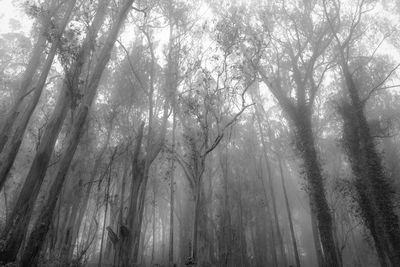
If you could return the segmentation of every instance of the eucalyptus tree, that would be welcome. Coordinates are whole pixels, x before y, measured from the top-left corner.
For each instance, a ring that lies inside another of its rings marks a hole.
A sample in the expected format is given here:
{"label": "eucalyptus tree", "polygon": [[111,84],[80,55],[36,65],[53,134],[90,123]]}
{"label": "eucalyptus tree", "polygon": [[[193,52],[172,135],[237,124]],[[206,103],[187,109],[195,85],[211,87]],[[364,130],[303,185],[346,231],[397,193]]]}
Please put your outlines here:
{"label": "eucalyptus tree", "polygon": [[[62,37],[65,30],[69,22],[77,1],[75,0],[71,0],[61,7],[62,12],[58,24],[54,25],[52,30],[50,30],[50,36],[51,46],[45,61],[42,67],[41,72],[31,91],[24,93],[24,95],[18,98],[16,102],[12,108],[10,116],[6,120],[4,131],[9,131],[10,128],[14,128],[12,132],[11,136],[5,135],[8,142],[4,146],[0,155],[0,188],[2,188],[19,150],[22,140],[30,119],[38,103],[43,90],[46,84],[47,78],[57,52],[61,47],[64,40]],[[30,94],[31,92],[32,95],[24,106],[18,112],[12,110],[14,109],[18,110],[23,98]],[[12,125],[8,125],[9,120],[12,120]],[[25,87],[20,90],[23,91],[27,88]],[[15,113],[19,113],[17,117],[15,117]],[[40,53],[40,51],[33,51],[35,52]],[[37,55],[32,56],[37,58]]]}
{"label": "eucalyptus tree", "polygon": [[81,135],[83,126],[85,122],[91,105],[95,97],[100,79],[105,68],[110,58],[111,51],[118,36],[118,34],[133,3],[133,0],[128,0],[123,2],[119,8],[120,10],[116,19],[108,33],[107,37],[101,50],[91,76],[84,91],[84,95],[80,104],[73,124],[68,139],[66,147],[61,156],[60,163],[56,172],[56,175],[48,196],[46,200],[46,204],[39,213],[39,216],[28,239],[27,244],[21,255],[21,266],[28,266],[37,265],[38,257],[40,251],[43,246],[44,241],[47,234],[60,192],[63,186],[66,175],[75,152]]}
{"label": "eucalyptus tree", "polygon": [[31,56],[22,76],[19,86],[18,94],[12,106],[2,124],[0,136],[0,154],[3,150],[5,145],[8,141],[10,133],[18,115],[18,111],[25,100],[26,94],[30,92],[32,85],[32,81],[40,65],[43,53],[46,47],[48,39],[48,34],[55,25],[52,25],[52,20],[60,6],[56,1],[51,1],[50,5],[46,4],[42,6],[31,5],[28,9],[29,14],[36,17],[38,26],[40,30],[35,44],[32,49]]}
{"label": "eucalyptus tree", "polygon": [[[196,71],[186,77],[184,84],[188,89],[180,96],[179,101],[180,119],[183,129],[184,146],[185,156],[183,157],[176,153],[176,158],[190,184],[194,200],[194,216],[192,230],[192,239],[190,260],[191,264],[199,264],[198,251],[198,228],[202,202],[201,198],[202,192],[202,179],[206,166],[206,160],[209,155],[219,144],[223,138],[225,133],[239,118],[242,113],[251,105],[246,102],[245,94],[251,83],[240,78],[240,69],[237,64],[238,60],[232,53],[234,51],[225,47],[221,47],[219,56],[212,57],[213,66],[211,71],[204,67],[198,64]],[[233,64],[231,69],[228,69],[229,64]],[[237,105],[237,110],[233,107],[234,103]]]}
{"label": "eucalyptus tree", "polygon": [[362,1],[355,5],[353,14],[350,14],[350,19],[345,19],[341,1],[324,1],[324,11],[337,46],[337,59],[348,94],[349,102],[344,101],[340,108],[344,121],[344,137],[353,172],[356,176],[355,183],[357,194],[357,199],[361,215],[373,238],[381,266],[396,266],[400,264],[400,233],[399,218],[395,211],[394,195],[392,182],[387,175],[382,162],[382,158],[378,153],[365,112],[365,106],[372,95],[378,90],[382,89],[389,78],[399,65],[390,71],[382,77],[371,77],[372,79],[365,79],[365,68],[374,63],[375,51],[371,56],[367,57],[367,61],[355,62],[357,58],[349,58],[357,51],[356,40],[363,37],[362,31],[365,31],[362,19],[366,13],[372,9],[374,2]]}
{"label": "eucalyptus tree", "polygon": [[[72,102],[72,98],[76,99],[76,95],[79,94],[79,82],[83,66],[88,60],[91,48],[94,44],[97,33],[102,25],[106,10],[107,1],[102,1],[99,4],[97,13],[89,30],[86,38],[81,48],[71,66],[65,70],[67,73],[55,108],[43,134],[39,147],[26,178],[16,203],[11,214],[11,217],[2,233],[2,239],[5,244],[1,252],[10,255],[6,257],[0,257],[3,262],[14,261],[27,230],[35,202],[39,193],[56,141],[65,117]],[[73,57],[73,55],[64,51],[64,57]]]}
{"label": "eucalyptus tree", "polygon": [[[331,46],[333,38],[320,2],[306,2],[299,2],[265,3],[257,2],[250,6],[232,8],[231,14],[232,19],[228,19],[226,24],[231,31],[236,31],[238,40],[241,44],[240,50],[247,59],[247,69],[256,71],[261,81],[266,85],[285,113],[287,120],[291,122],[295,133],[297,150],[302,158],[312,210],[318,222],[318,230],[324,254],[326,266],[339,266],[332,230],[332,221],[328,202],[326,198],[322,171],[315,142],[315,135],[313,127],[313,106],[326,72],[331,66],[331,59],[324,54]],[[250,8],[250,17],[240,16],[240,10]]]}

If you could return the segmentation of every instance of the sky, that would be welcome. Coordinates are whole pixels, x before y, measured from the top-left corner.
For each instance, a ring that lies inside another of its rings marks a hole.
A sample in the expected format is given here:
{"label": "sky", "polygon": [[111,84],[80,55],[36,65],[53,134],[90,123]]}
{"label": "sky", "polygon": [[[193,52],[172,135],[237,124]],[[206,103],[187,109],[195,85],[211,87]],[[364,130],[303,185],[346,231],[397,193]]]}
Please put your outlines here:
{"label": "sky", "polygon": [[[23,33],[28,34],[30,30],[32,24],[32,20],[26,16],[21,6],[22,6],[23,1],[19,0],[0,0],[0,34],[8,33],[13,31],[10,25],[10,20],[14,19],[18,19],[18,21],[22,21],[25,23],[21,23],[21,27],[20,31],[25,32]],[[23,20],[20,19],[23,18]]]}

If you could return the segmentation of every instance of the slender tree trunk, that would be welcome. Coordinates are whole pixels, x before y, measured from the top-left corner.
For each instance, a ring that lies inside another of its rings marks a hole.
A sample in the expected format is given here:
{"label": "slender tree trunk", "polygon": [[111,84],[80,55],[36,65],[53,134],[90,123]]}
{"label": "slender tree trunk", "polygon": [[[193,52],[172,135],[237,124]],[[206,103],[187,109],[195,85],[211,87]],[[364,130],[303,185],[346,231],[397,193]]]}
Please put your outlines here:
{"label": "slender tree trunk", "polygon": [[156,192],[155,185],[153,185],[153,199],[152,214],[153,218],[152,229],[152,247],[151,262],[151,266],[154,262],[155,256],[155,241],[156,237],[155,233],[156,227]]}
{"label": "slender tree trunk", "polygon": [[[269,225],[271,237],[270,241],[271,245],[272,253],[272,260],[273,266],[278,266],[278,259],[276,251],[276,246],[275,235],[272,218],[272,214],[269,206],[268,193],[267,195],[266,187],[263,176],[262,175],[258,175],[259,179],[261,180],[264,194],[266,208],[267,212],[267,216],[269,219]],[[261,169],[262,169],[261,165],[260,168]]]}
{"label": "slender tree trunk", "polygon": [[[103,226],[102,231],[100,248],[99,255],[98,267],[101,267],[102,265],[103,251],[103,247],[105,231],[107,219],[108,206],[110,189],[110,184],[112,173],[112,168],[113,167],[109,166],[110,169],[108,170],[109,174],[108,173],[108,178],[105,195],[104,199],[105,209],[104,213]],[[115,152],[113,156],[111,159],[112,162]]]}
{"label": "slender tree trunk", "polygon": [[194,198],[195,196],[194,207],[194,219],[192,233],[192,245],[191,256],[192,260],[196,265],[198,260],[197,258],[198,248],[198,232],[200,215],[201,203],[201,176],[199,176],[195,178],[196,183],[195,186],[195,193]]}
{"label": "slender tree trunk", "polygon": [[127,15],[134,0],[127,0],[122,6],[120,11],[112,27],[101,51],[96,65],[94,69],[82,102],[77,113],[74,124],[72,125],[66,148],[62,155],[54,182],[50,189],[50,193],[46,200],[46,204],[41,211],[38,219],[34,226],[31,234],[28,240],[27,246],[22,253],[21,262],[21,266],[33,266],[37,265],[37,256],[43,244],[44,238],[48,231],[52,215],[54,211],[56,201],[62,188],[71,162],[80,139],[81,133],[92,103],[95,97],[100,79],[110,57],[111,51],[117,38],[119,31]]}
{"label": "slender tree trunk", "polygon": [[267,153],[267,149],[264,137],[264,134],[261,125],[261,121],[260,116],[258,111],[256,110],[257,115],[256,113],[262,144],[263,148],[263,154],[265,161],[267,170],[269,187],[271,195],[272,205],[274,217],[275,226],[277,233],[278,241],[279,245],[279,249],[283,265],[283,266],[287,266],[287,261],[283,243],[282,235],[280,230],[278,214],[277,213],[276,202],[273,182],[272,179],[273,179],[269,158]]}
{"label": "slender tree trunk", "polygon": [[247,266],[247,260],[246,256],[247,256],[246,246],[244,238],[244,232],[243,217],[243,213],[242,194],[242,186],[240,176],[239,178],[239,197],[238,195],[239,201],[239,230],[240,250],[240,266],[243,267]]}
{"label": "slender tree trunk", "polygon": [[[170,173],[171,180],[170,178],[170,212],[169,217],[170,221],[169,242],[169,263],[170,267],[173,267],[174,261],[174,200],[174,186],[175,164],[175,160],[172,156],[171,160]],[[175,105],[173,108],[173,117],[172,138],[172,151],[176,150],[175,149],[175,140],[176,122]]]}
{"label": "slender tree trunk", "polygon": [[222,171],[224,192],[224,212],[223,226],[222,224],[223,230],[222,232],[223,236],[223,241],[224,257],[222,262],[222,266],[228,267],[231,263],[231,250],[232,242],[231,244],[232,234],[231,216],[230,209],[230,204],[228,188],[228,170],[229,166],[228,155],[228,151],[226,147],[224,161],[222,164],[222,158],[220,158]]}
{"label": "slender tree trunk", "polygon": [[288,216],[289,223],[291,236],[293,248],[294,253],[295,257],[296,266],[299,267],[301,266],[300,261],[297,245],[296,238],[293,226],[292,216],[290,206],[288,199],[285,182],[281,159],[279,159],[279,164],[281,179],[282,187],[284,195],[286,207],[287,212]]}

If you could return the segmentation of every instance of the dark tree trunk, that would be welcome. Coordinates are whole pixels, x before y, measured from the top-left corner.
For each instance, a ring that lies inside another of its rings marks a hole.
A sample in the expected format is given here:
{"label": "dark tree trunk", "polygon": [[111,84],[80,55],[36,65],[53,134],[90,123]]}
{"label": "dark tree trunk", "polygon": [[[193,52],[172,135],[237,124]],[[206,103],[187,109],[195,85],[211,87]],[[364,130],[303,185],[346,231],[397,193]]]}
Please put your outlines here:
{"label": "dark tree trunk", "polygon": [[[9,173],[19,150],[22,140],[30,119],[38,103],[46,82],[48,74],[52,65],[56,53],[60,46],[62,35],[70,19],[76,0],[70,0],[57,32],[58,35],[53,42],[43,67],[39,78],[33,90],[33,96],[31,97],[19,116],[13,119],[17,120],[14,122],[15,128],[11,137],[6,144],[0,156],[0,189],[3,187]],[[0,255],[0,262],[2,259]]]}
{"label": "dark tree trunk", "polygon": [[315,143],[312,131],[311,118],[310,110],[305,109],[298,113],[295,123],[297,131],[297,144],[303,160],[308,184],[308,190],[313,207],[312,212],[314,212],[316,216],[318,230],[324,255],[325,265],[327,266],[338,267],[339,265],[336,252],[332,229],[332,219],[329,206],[325,194],[325,190],[323,184],[323,179],[320,165],[318,161],[317,151],[316,153]]}
{"label": "dark tree trunk", "polygon": [[394,194],[392,185],[385,173],[380,157],[377,152],[363,109],[363,106],[359,98],[358,91],[349,73],[345,71],[347,85],[351,98],[351,104],[344,103],[339,110],[344,120],[344,143],[351,163],[352,169],[356,177],[355,186],[358,194],[357,198],[362,217],[373,238],[380,263],[383,266],[396,266],[400,265],[400,231],[398,217],[395,212],[393,200]]}
{"label": "dark tree trunk", "polygon": [[97,63],[94,69],[82,102],[79,107],[74,123],[71,128],[71,130],[65,150],[62,155],[54,182],[50,189],[49,195],[46,200],[45,205],[40,212],[39,218],[35,224],[28,240],[27,245],[22,254],[21,261],[21,266],[37,266],[38,255],[43,245],[45,237],[48,231],[51,220],[59,194],[62,188],[71,162],[79,142],[82,131],[84,125],[92,103],[96,94],[98,85],[104,69],[108,62],[110,57],[111,51],[117,38],[118,34],[134,0],[127,0],[122,6],[120,11],[109,33],[102,49],[101,49]]}
{"label": "dark tree trunk", "polygon": [[[2,239],[6,244],[3,250],[8,251],[12,254],[10,260],[15,260],[16,254],[26,234],[28,224],[32,214],[33,206],[39,193],[53,150],[57,138],[71,102],[71,91],[77,90],[79,82],[79,77],[82,71],[82,67],[87,60],[90,50],[91,45],[101,25],[105,15],[105,8],[104,4],[100,6],[88,35],[77,59],[70,71],[70,75],[65,78],[63,85],[52,115],[46,127],[36,154],[22,188],[10,218],[9,222],[6,226],[1,235]],[[7,259],[3,259],[0,252],[0,260],[7,261]],[[102,1],[105,3],[108,1]]]}
{"label": "dark tree trunk", "polygon": [[32,50],[30,59],[26,68],[19,86],[19,89],[17,97],[9,112],[8,112],[4,122],[1,128],[0,135],[0,153],[2,153],[4,147],[8,140],[11,131],[18,115],[21,105],[29,92],[28,90],[31,85],[33,78],[39,67],[41,58],[45,49],[46,45],[47,34],[49,30],[51,23],[51,19],[55,12],[56,2],[58,1],[52,1],[48,15],[45,17],[39,33],[38,38]]}

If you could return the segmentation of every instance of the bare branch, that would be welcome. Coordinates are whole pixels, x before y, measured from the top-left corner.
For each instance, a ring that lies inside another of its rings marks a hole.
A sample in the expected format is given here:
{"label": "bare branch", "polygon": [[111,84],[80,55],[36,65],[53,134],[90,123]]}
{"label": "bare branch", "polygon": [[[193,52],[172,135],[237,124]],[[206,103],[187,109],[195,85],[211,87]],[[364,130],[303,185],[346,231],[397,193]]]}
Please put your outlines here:
{"label": "bare branch", "polygon": [[381,88],[381,87],[390,77],[400,66],[400,63],[394,67],[382,81],[371,90],[370,91],[364,100],[362,100],[362,102],[364,105],[373,94],[374,92],[385,89],[397,87],[399,86],[392,86]]}

